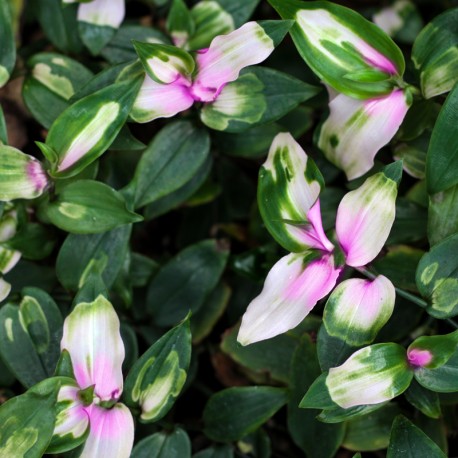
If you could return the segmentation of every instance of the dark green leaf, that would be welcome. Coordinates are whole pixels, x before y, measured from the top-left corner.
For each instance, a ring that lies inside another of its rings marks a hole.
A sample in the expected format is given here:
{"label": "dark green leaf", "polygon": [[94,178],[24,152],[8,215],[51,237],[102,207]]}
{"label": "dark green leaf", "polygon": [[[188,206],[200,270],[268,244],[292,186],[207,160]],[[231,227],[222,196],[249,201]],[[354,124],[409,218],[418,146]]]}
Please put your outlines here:
{"label": "dark green leaf", "polygon": [[434,194],[445,190],[458,183],[458,84],[448,96],[445,103],[440,112],[432,133],[426,160],[426,177],[429,193]]}
{"label": "dark green leaf", "polygon": [[80,180],[66,186],[58,195],[56,200],[49,203],[45,206],[46,215],[53,224],[66,231],[78,234],[90,234],[108,231],[122,225],[141,221],[142,217],[128,210],[125,200],[121,194],[101,182],[89,180]]}
{"label": "dark green leaf", "polygon": [[228,249],[214,240],[205,240],[189,247],[182,251],[161,268],[149,286],[147,297],[147,306],[156,324],[162,327],[167,327],[175,324],[182,320],[190,311],[197,312],[217,284],[226,264],[228,256]]}
{"label": "dark green leaf", "polygon": [[170,432],[162,432],[156,433],[141,440],[134,448],[132,452],[131,458],[191,458],[191,442],[186,432],[182,428],[177,428]]}
{"label": "dark green leaf", "polygon": [[458,233],[447,238],[435,246],[420,259],[416,274],[416,281],[418,289],[421,294],[429,303],[427,310],[432,316],[439,318],[444,318],[456,315],[458,312],[458,258],[449,254],[458,252]]}
{"label": "dark green leaf", "polygon": [[262,386],[254,387],[239,387],[229,388],[218,392],[210,398],[205,407],[203,415],[205,426],[204,432],[210,438],[217,441],[231,441],[238,440],[255,430],[264,423],[282,407],[289,400],[285,389]]}
{"label": "dark green leaf", "polygon": [[155,201],[179,189],[191,180],[207,160],[210,146],[208,134],[205,130],[196,128],[190,122],[178,121],[168,125],[158,133],[152,142],[145,151],[138,165],[134,179],[130,186],[135,186],[135,209]]}
{"label": "dark green leaf", "polygon": [[445,458],[445,454],[440,449],[431,439],[402,415],[399,415],[395,420],[392,427],[391,436],[386,458]]}

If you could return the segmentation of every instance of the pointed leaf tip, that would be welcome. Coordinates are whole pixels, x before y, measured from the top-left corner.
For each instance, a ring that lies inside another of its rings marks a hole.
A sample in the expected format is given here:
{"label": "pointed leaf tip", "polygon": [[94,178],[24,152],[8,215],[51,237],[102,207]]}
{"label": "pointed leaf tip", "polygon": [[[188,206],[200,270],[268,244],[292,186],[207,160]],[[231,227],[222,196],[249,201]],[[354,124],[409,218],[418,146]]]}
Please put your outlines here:
{"label": "pointed leaf tip", "polygon": [[403,159],[396,161],[386,166],[382,169],[382,171],[386,177],[394,181],[399,186],[402,177],[403,169]]}
{"label": "pointed leaf tip", "polygon": [[279,45],[285,36],[293,25],[295,21],[293,20],[267,20],[263,21],[259,21],[258,24],[263,28],[265,32],[272,40],[275,48]]}

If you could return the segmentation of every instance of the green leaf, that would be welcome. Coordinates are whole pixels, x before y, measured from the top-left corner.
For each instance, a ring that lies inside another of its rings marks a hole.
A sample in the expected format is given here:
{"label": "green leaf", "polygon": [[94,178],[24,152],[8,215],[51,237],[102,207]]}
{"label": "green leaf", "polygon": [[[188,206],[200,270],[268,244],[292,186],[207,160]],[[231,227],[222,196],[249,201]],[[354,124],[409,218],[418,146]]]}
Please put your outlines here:
{"label": "green leaf", "polygon": [[227,261],[228,255],[227,248],[221,245],[215,240],[204,240],[183,250],[162,267],[152,281],[148,289],[147,298],[147,307],[156,325],[163,327],[174,325],[183,319],[190,310],[194,313],[200,309],[209,295],[218,283]]}
{"label": "green leaf", "polygon": [[154,422],[163,417],[171,408],[182,389],[185,383],[191,355],[191,338],[189,318],[169,331],[149,348],[132,367],[125,381],[124,394],[126,404],[132,407],[141,407],[140,419],[144,422]]}
{"label": "green leaf", "polygon": [[142,221],[142,217],[128,210],[123,195],[101,182],[89,180],[81,180],[72,183],[65,187],[58,195],[56,200],[47,204],[45,208],[46,215],[53,224],[62,229],[71,233],[86,234],[105,232],[122,225]]}
{"label": "green leaf", "polygon": [[13,237],[2,245],[11,249],[20,251],[23,257],[32,260],[40,260],[50,255],[56,243],[56,237],[53,231],[49,228],[37,223],[28,222],[24,225],[23,225]]}
{"label": "green leaf", "polygon": [[205,130],[194,127],[190,122],[178,121],[167,125],[158,133],[145,151],[137,167],[134,179],[130,186],[135,186],[135,208],[139,208],[166,196],[179,189],[191,180],[201,168],[209,156],[210,142],[208,134]]}
{"label": "green leaf", "polygon": [[[56,120],[53,124],[46,139],[46,146],[55,152],[57,159],[52,163],[51,174],[57,178],[71,177],[79,173],[108,149],[125,123],[140,86],[140,79],[134,79],[127,82],[113,84],[83,98],[66,109]],[[73,121],[78,118],[78,123]]]}
{"label": "green leaf", "polygon": [[3,87],[9,79],[15,64],[16,58],[16,47],[13,29],[13,24],[9,2],[5,1],[0,3],[0,43],[2,43],[2,51],[0,55],[0,87]]}
{"label": "green leaf", "polygon": [[26,393],[15,397],[4,403],[0,408],[0,424],[2,425],[0,435],[0,456],[9,457],[22,457],[39,458],[44,454],[53,434],[56,412],[56,404],[57,396],[60,385],[58,379],[53,378],[44,381],[30,389]]}
{"label": "green leaf", "polygon": [[212,40],[219,35],[225,35],[231,32],[236,28],[234,22],[233,18],[221,4],[217,1],[200,1],[195,4],[190,12],[190,16],[188,20],[192,27],[188,26],[188,35],[180,34],[175,31],[171,33],[178,46],[182,42],[187,49],[196,50],[208,48]]}
{"label": "green leaf", "polygon": [[56,48],[64,52],[79,53],[82,49],[82,44],[78,34],[77,19],[76,20],[78,5],[68,5],[62,9],[62,0],[31,0],[34,8],[36,16],[41,26],[43,32]]}
{"label": "green leaf", "polygon": [[395,286],[407,290],[416,292],[417,290],[415,279],[415,270],[421,258],[424,254],[425,251],[405,245],[396,245],[388,247],[388,252],[384,257],[375,260],[372,264],[373,269],[376,273],[381,274],[389,278]]}
{"label": "green leaf", "polygon": [[240,132],[257,125],[277,120],[285,115],[301,103],[316,95],[321,89],[303,82],[282,72],[264,67],[254,67],[242,71],[240,76],[237,80],[227,84],[214,102],[205,104],[200,112],[201,120],[210,128],[221,131],[234,132]]}
{"label": "green leaf", "polygon": [[426,151],[413,145],[403,143],[394,148],[394,158],[397,160],[402,160],[404,169],[407,173],[415,178],[420,179],[424,179],[425,177]]}
{"label": "green leaf", "polygon": [[402,76],[405,65],[403,56],[401,51],[391,39],[378,27],[365,19],[355,11],[330,2],[304,2],[296,0],[269,0],[270,4],[274,7],[283,19],[295,19],[295,23],[290,32],[294,42],[301,56],[318,77],[338,91],[354,98],[365,99],[389,93],[393,87],[393,82],[389,80],[368,82],[345,78],[345,75],[361,74],[362,71],[373,71],[374,67],[389,75],[393,73]]}
{"label": "green leaf", "polygon": [[276,388],[264,386],[257,386],[253,387],[235,387],[222,390],[210,397],[205,407],[203,415],[205,426],[204,432],[210,439],[218,441],[230,441],[239,440],[251,432],[255,431],[281,408],[288,400],[287,390],[280,388]]}
{"label": "green leaf", "polygon": [[429,199],[428,218],[428,238],[431,246],[437,244],[449,236],[458,232],[458,183],[444,191],[431,195]]}
{"label": "green leaf", "polygon": [[287,333],[264,341],[254,343],[247,346],[241,346],[237,341],[237,336],[239,329],[239,325],[224,334],[221,344],[222,351],[228,355],[235,361],[256,374],[258,380],[268,383],[272,380],[288,383],[289,379],[289,369],[292,362],[293,355],[298,345],[297,338]]}
{"label": "green leaf", "polygon": [[414,379],[411,384],[404,394],[409,403],[425,415],[431,418],[439,418],[441,415],[441,409],[438,394],[427,389],[423,387]]}
{"label": "green leaf", "polygon": [[216,0],[222,7],[226,11],[233,17],[234,22],[234,26],[237,28],[243,25],[251,16],[258,4],[259,4],[260,0]]}
{"label": "green leaf", "polygon": [[[376,404],[387,401],[399,395],[407,389],[413,377],[413,372],[408,365],[405,349],[396,343],[384,343],[369,346],[357,351],[340,366],[330,369],[328,373],[323,373],[313,384],[302,400],[300,406],[310,408],[333,409],[337,405],[344,408],[368,404]],[[368,386],[374,387],[370,390],[366,390]]]}
{"label": "green leaf", "polygon": [[446,456],[441,450],[430,438],[401,414],[394,420],[392,428],[389,447],[387,453],[387,458],[445,458]]}
{"label": "green leaf", "polygon": [[107,61],[113,64],[124,63],[137,58],[136,52],[132,45],[132,40],[135,40],[143,42],[169,43],[168,37],[160,31],[152,27],[148,27],[137,25],[129,25],[131,24],[121,26],[108,44],[104,47],[100,53]]}
{"label": "green leaf", "polygon": [[234,453],[233,449],[231,445],[215,445],[199,452],[194,454],[192,458],[234,458]]}
{"label": "green leaf", "polygon": [[107,288],[111,287],[121,269],[128,251],[131,229],[131,225],[126,225],[102,234],[84,235],[70,234],[64,242],[57,257],[56,270],[57,277],[64,287],[70,290],[76,291],[81,287],[81,283],[82,276],[89,264],[93,262],[101,262],[104,268],[102,275]]}
{"label": "green leaf", "polygon": [[458,32],[456,28],[456,23],[458,20],[458,9],[451,8],[434,18],[421,32],[416,39],[412,51],[412,59],[416,67],[420,72],[420,77],[422,92],[427,99],[451,90],[458,80],[457,76],[458,66]]}
{"label": "green leaf", "polygon": [[455,316],[458,312],[458,258],[449,254],[458,252],[458,234],[454,234],[436,245],[420,259],[416,273],[416,281],[418,289],[421,294],[428,302],[427,310],[429,314],[437,318],[444,318]]}
{"label": "green leaf", "polygon": [[313,457],[330,458],[334,457],[344,437],[344,424],[329,425],[322,423],[316,419],[318,411],[313,409],[302,409],[298,407],[305,391],[310,387],[314,380],[320,373],[320,369],[317,358],[315,346],[308,335],[304,335],[294,353],[290,368],[290,400],[288,404],[288,429],[295,444],[303,450],[307,456]]}
{"label": "green leaf", "polygon": [[353,346],[346,342],[346,340],[329,334],[324,324],[322,325],[319,330],[317,338],[317,350],[320,366],[323,371],[329,370],[332,367],[336,367],[340,365],[353,353],[360,347],[358,346]]}
{"label": "green leaf", "polygon": [[458,84],[448,96],[440,112],[432,133],[426,160],[426,177],[429,194],[434,194],[445,190],[458,183]]}
{"label": "green leaf", "polygon": [[[259,170],[258,187],[258,204],[260,213],[268,231],[280,245],[288,251],[297,252],[302,252],[309,247],[304,241],[301,226],[308,227],[307,213],[313,205],[318,197],[321,190],[324,186],[324,180],[314,161],[309,158],[289,134],[279,134],[274,141],[271,146],[267,160]],[[307,195],[302,196],[301,189],[309,188]]]}
{"label": "green leaf", "polygon": [[448,393],[458,391],[458,351],[455,351],[451,358],[443,365],[436,369],[419,368],[415,370],[414,377],[423,387],[435,392],[444,393]]}
{"label": "green leaf", "polygon": [[41,123],[43,127],[49,129],[58,116],[70,105],[69,99],[78,91],[93,77],[93,73],[83,65],[77,61],[66,56],[56,53],[39,53],[32,56],[27,62],[27,66],[30,72],[26,78],[22,90],[22,94],[26,105],[36,120]]}
{"label": "green leaf", "polygon": [[359,418],[359,417],[367,415],[380,409],[387,405],[385,401],[384,403],[363,405],[346,408],[337,407],[330,410],[322,410],[320,414],[316,418],[321,422],[327,423],[329,424],[342,423],[354,418]]}
{"label": "green leaf", "polygon": [[191,442],[186,432],[180,428],[176,428],[169,432],[159,432],[145,438],[138,442],[132,451],[131,458],[191,458]]}
{"label": "green leaf", "polygon": [[166,26],[167,30],[172,37],[176,46],[181,46],[188,41],[189,37],[193,35],[195,28],[194,20],[184,0],[173,0],[167,18]]}
{"label": "green leaf", "polygon": [[400,413],[399,407],[395,403],[390,403],[373,412],[351,420],[346,423],[346,431],[344,440],[342,446],[353,451],[372,451],[384,449],[389,445],[391,426],[396,415]]}
{"label": "green leaf", "polygon": [[51,297],[43,291],[36,288],[24,288],[23,297],[19,307],[9,304],[0,309],[0,326],[3,330],[0,334],[0,353],[3,360],[15,376],[24,386],[29,387],[45,379],[53,374],[60,354],[60,342],[62,331],[63,320],[59,309]]}
{"label": "green leaf", "polygon": [[150,204],[146,206],[144,213],[145,220],[148,220],[159,216],[177,207],[181,204],[185,202],[190,198],[200,189],[209,176],[213,165],[213,158],[209,155],[204,163],[191,179],[181,187],[175,191],[162,197]]}
{"label": "green leaf", "polygon": [[441,366],[447,362],[456,350],[458,345],[458,330],[452,333],[444,335],[428,336],[421,336],[414,340],[409,346],[407,350],[407,354],[412,351],[417,352],[426,352],[430,356],[430,360],[427,363],[420,365],[429,369],[435,369]]}
{"label": "green leaf", "polygon": [[223,314],[229,302],[231,296],[232,290],[227,284],[220,282],[211,293],[197,312],[192,315],[191,324],[191,330],[194,343],[198,343],[210,334],[216,324]]}

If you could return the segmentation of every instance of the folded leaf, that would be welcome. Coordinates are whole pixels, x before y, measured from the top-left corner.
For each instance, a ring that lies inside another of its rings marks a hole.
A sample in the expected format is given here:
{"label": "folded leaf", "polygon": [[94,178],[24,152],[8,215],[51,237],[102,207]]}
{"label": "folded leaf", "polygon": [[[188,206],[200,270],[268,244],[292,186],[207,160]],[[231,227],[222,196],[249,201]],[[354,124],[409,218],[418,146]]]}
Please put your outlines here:
{"label": "folded leaf", "polygon": [[278,243],[288,250],[294,252],[303,251],[310,247],[327,250],[332,250],[333,246],[325,235],[322,227],[319,203],[317,200],[324,183],[323,177],[313,161],[307,155],[290,134],[282,133],[277,135],[272,143],[267,159],[259,171],[258,192],[258,203],[260,212],[266,227]]}
{"label": "folded leaf", "polygon": [[274,41],[269,34],[269,29],[255,22],[249,22],[238,29],[226,35],[222,35],[215,38],[208,49],[199,51],[196,57],[197,67],[197,74],[193,84],[192,91],[195,100],[205,102],[214,101],[226,84],[237,79],[241,70],[246,67],[262,62],[271,54],[275,47]]}
{"label": "folded leaf", "polygon": [[346,257],[346,264],[353,267],[358,267],[366,265],[376,257],[386,242],[395,218],[395,202],[397,194],[397,187],[402,171],[402,165],[399,161],[388,166],[384,170],[367,179],[359,188],[346,194],[340,203],[337,214],[336,225],[337,238]]}
{"label": "folded leaf", "polygon": [[171,36],[174,44],[179,47],[185,47],[190,36],[194,33],[195,27],[195,22],[184,0],[173,0],[167,17],[167,22],[166,24],[167,30]]}
{"label": "folded leaf", "polygon": [[143,422],[153,422],[163,417],[171,408],[185,383],[191,355],[191,337],[189,319],[185,321],[168,332],[149,348],[134,365],[130,371],[126,380],[125,395],[127,404],[133,407],[140,407],[142,412],[140,417]]}
{"label": "folded leaf", "polygon": [[320,255],[311,251],[306,253],[290,254],[280,259],[273,267],[266,278],[263,290],[249,305],[244,315],[237,339],[242,345],[246,345],[273,337],[296,327],[308,314],[319,300],[326,296],[334,287],[341,270],[334,266],[334,259],[332,255]]}
{"label": "folded leaf", "polygon": [[133,106],[130,116],[133,120],[139,123],[143,123],[151,121],[158,118],[168,118],[188,109],[194,104],[194,99],[190,93],[189,89],[191,84],[187,79],[181,77],[172,83],[168,84],[157,83],[146,74],[144,80]]}
{"label": "folded leaf", "polygon": [[398,344],[388,343],[386,344],[376,344],[362,349],[354,353],[345,363],[338,367],[330,369],[326,379],[326,385],[332,400],[341,407],[348,408],[359,405],[380,403],[396,397],[407,389],[413,377],[413,373],[408,366],[405,349]]}
{"label": "folded leaf", "polygon": [[87,408],[90,420],[90,431],[82,452],[79,458],[93,458],[97,456],[120,458],[129,458],[132,450],[134,438],[134,421],[130,411],[123,403],[117,403],[112,408],[108,409],[103,408],[96,405],[92,405]]}
{"label": "folded leaf", "polygon": [[323,322],[329,335],[337,337],[350,345],[359,346],[371,343],[388,320],[393,312],[395,299],[395,290],[391,282],[385,276],[379,276],[373,281],[353,278],[346,280],[337,286],[327,301],[323,317]]}
{"label": "folded leaf", "polygon": [[327,159],[345,172],[349,181],[363,175],[373,167],[375,156],[381,148],[391,141],[398,130],[408,110],[411,103],[409,96],[400,89],[396,89],[387,96],[365,100],[359,100],[340,94],[331,100],[329,104],[330,112],[329,116],[321,128],[318,145],[325,155]]}
{"label": "folded leaf", "polygon": [[[340,92],[349,96],[362,99],[373,97],[391,92],[394,84],[389,78],[396,75],[402,76],[405,65],[402,53],[396,45],[383,31],[354,11],[339,5],[328,2],[306,2],[295,0],[268,0],[284,19],[295,19],[295,24],[291,30],[291,35],[300,54],[310,67],[324,82]],[[364,70],[372,71],[374,68],[386,74],[385,81],[358,81],[358,79],[344,77]]]}
{"label": "folded leaf", "polygon": [[412,367],[419,368],[435,369],[445,364],[455,352],[458,346],[458,331],[446,335],[430,336],[423,336],[418,338],[408,347],[407,352],[408,360]]}
{"label": "folded leaf", "polygon": [[119,319],[112,305],[103,296],[99,296],[93,303],[79,303],[65,320],[61,349],[69,352],[72,361],[74,373],[79,386],[84,389],[94,385],[94,393],[103,401],[110,401],[114,399],[118,399],[121,394],[123,386],[123,377],[121,369],[125,354],[123,342],[119,330]]}
{"label": "folded leaf", "polygon": [[185,77],[191,75],[194,70],[195,64],[193,57],[185,51],[171,45],[152,43],[143,43],[134,41],[133,44],[146,72],[152,79],[158,83],[167,84],[173,83],[181,76]]}
{"label": "folded leaf", "polygon": [[255,67],[243,71],[237,80],[225,85],[214,102],[205,104],[200,112],[201,120],[209,127],[216,130],[223,130],[229,132],[245,131],[250,127],[276,120],[285,115],[300,103],[316,95],[319,89],[278,71],[263,67]]}
{"label": "folded leaf", "polygon": [[0,154],[1,158],[0,169],[0,200],[7,201],[18,199],[32,199],[41,195],[48,186],[48,179],[44,170],[40,162],[35,158],[22,152],[15,148],[0,144]]}
{"label": "folded leaf", "polygon": [[71,450],[84,443],[89,433],[89,417],[82,402],[79,397],[80,388],[73,379],[64,380],[59,392],[57,399],[57,413],[53,436],[46,453],[62,453]]}

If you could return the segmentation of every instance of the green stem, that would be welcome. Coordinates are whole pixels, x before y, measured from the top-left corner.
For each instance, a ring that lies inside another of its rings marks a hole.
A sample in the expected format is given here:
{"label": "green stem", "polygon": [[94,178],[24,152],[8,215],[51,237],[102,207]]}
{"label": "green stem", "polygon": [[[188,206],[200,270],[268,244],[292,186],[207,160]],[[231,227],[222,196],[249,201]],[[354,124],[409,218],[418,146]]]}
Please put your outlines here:
{"label": "green stem", "polygon": [[[395,287],[395,290],[398,295],[416,304],[423,308],[425,308],[428,306],[427,302],[417,296],[414,295],[410,293],[399,288]],[[372,280],[376,278],[378,276],[364,268],[356,268],[356,270],[368,278]]]}

